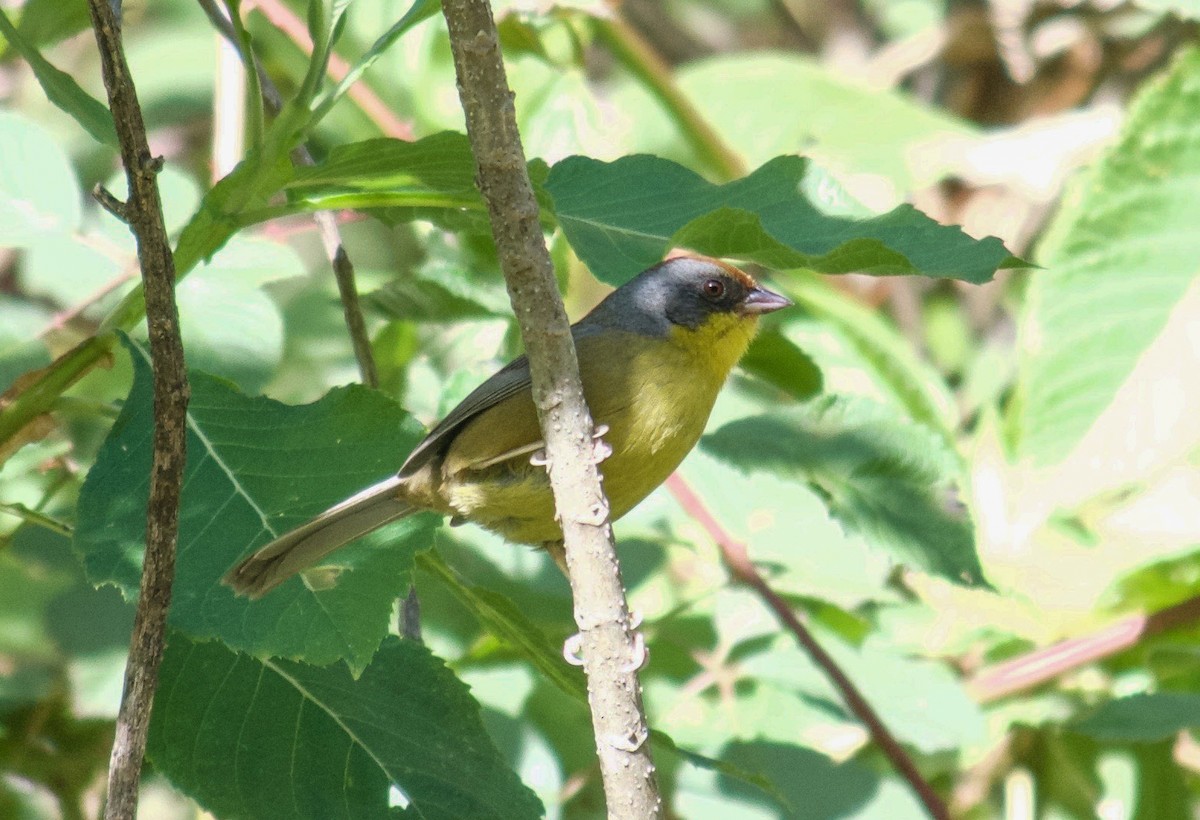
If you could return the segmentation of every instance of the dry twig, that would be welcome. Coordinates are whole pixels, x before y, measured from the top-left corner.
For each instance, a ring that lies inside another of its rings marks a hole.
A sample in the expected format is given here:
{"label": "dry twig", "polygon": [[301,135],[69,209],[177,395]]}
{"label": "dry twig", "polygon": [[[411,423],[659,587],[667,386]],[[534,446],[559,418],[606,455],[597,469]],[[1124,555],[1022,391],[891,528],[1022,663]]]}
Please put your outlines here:
{"label": "dry twig", "polygon": [[932,817],[938,820],[950,817],[947,806],[920,773],[907,752],[899,743],[870,704],[833,658],[824,650],[782,597],[772,589],[750,561],[745,546],[726,531],[706,507],[702,500],[677,473],[668,478],[667,487],[687,513],[704,528],[721,550],[724,561],[736,578],[754,590],[793,634],[797,640],[838,691],[850,711],[867,727],[872,739],[914,791]]}
{"label": "dry twig", "polygon": [[153,457],[147,512],[146,546],[142,579],[110,763],[105,817],[109,820],[132,820],[136,813],[139,781],[158,672],[164,648],[166,617],[170,601],[174,570],[180,495],[185,458],[187,405],[190,396],[174,293],[175,269],[155,178],[162,160],[151,155],[142,114],[123,51],[118,16],[120,4],[101,0],[88,0],[100,54],[104,82],[120,142],[129,192],[128,202],[115,204],[135,235],[143,280],[153,373],[154,411]]}

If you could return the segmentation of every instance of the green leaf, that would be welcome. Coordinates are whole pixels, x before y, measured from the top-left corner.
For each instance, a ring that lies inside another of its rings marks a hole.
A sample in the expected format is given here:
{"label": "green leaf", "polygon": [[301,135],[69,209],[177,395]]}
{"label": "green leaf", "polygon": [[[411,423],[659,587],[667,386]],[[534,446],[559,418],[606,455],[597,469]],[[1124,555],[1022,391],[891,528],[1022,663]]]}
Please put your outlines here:
{"label": "green leaf", "polygon": [[164,655],[147,749],[156,769],[213,814],[223,817],[349,819],[390,818],[389,786],[401,791],[410,815],[423,818],[541,818],[542,805],[508,768],[482,726],[478,706],[462,683],[422,645],[392,637],[386,640],[372,662],[356,680],[343,665],[324,668],[273,659],[262,661],[232,652],[217,642],[195,642],[173,632]]}
{"label": "green leaf", "polygon": [[740,466],[712,456],[703,445],[686,458],[680,472],[727,532],[748,545],[752,559],[770,577],[773,587],[782,593],[819,599],[849,609],[889,596],[884,589],[892,567],[892,559],[859,534],[851,532],[836,519],[818,490],[781,479],[771,472],[746,473]]}
{"label": "green leaf", "polygon": [[42,56],[35,45],[14,27],[4,12],[0,10],[0,32],[25,59],[51,103],[72,117],[95,139],[102,144],[117,147],[118,142],[111,113],[105,105],[90,95],[68,74],[55,67]]}
{"label": "green leaf", "polygon": [[1200,168],[1200,131],[1195,114],[1200,108],[1200,50],[1185,50],[1166,74],[1143,90],[1132,106],[1120,140],[1074,184],[1041,247],[1038,261],[1047,267],[1031,279],[1023,325],[1024,351],[1020,369],[1017,403],[1010,419],[1019,451],[1043,464],[1053,463],[1068,453],[1110,403],[1148,346],[1162,331],[1170,313],[1197,279],[1200,236],[1195,230],[1200,210],[1194,191]]}
{"label": "green leaf", "polygon": [[0,142],[8,159],[0,164],[0,247],[26,247],[36,238],[51,234],[57,236],[77,228],[81,221],[82,211],[77,180],[69,161],[54,137],[40,126],[10,112],[0,110]]}
{"label": "green leaf", "polygon": [[[924,817],[912,793],[901,789],[885,789],[886,781],[868,766],[853,760],[838,763],[823,754],[797,745],[760,740],[730,742],[721,752],[722,759],[742,768],[760,772],[781,790],[784,810],[773,816],[810,820],[822,818],[886,818],[897,820]],[[765,795],[747,784],[722,775],[718,782],[720,793],[754,804],[766,804]],[[707,817],[733,817],[737,809],[731,806]]]}
{"label": "green leaf", "polygon": [[199,208],[182,231],[175,252],[175,262],[180,276],[185,274],[201,261],[211,258],[241,226],[243,212],[248,209],[265,206],[269,198],[291,179],[294,171],[289,158],[283,153],[273,159],[266,156],[264,151],[253,151],[204,196]]}
{"label": "green leaf", "polygon": [[440,11],[440,4],[435,0],[414,0],[413,6],[382,35],[373,44],[345,75],[337,85],[319,97],[313,105],[314,113],[309,123],[309,129],[322,120],[335,105],[387,49],[412,28]]}
{"label": "green leaf", "polygon": [[[315,591],[296,578],[256,603],[237,597],[218,580],[244,554],[354,492],[393,473],[421,435],[420,426],[384,396],[361,387],[338,388],[312,405],[289,407],[268,399],[247,397],[222,380],[194,371],[188,419],[188,454],[181,511],[177,570],[169,623],[192,638],[219,638],[237,650],[327,663],[344,657],[356,670],[367,664],[386,631],[393,601],[406,586],[413,552],[432,545],[433,518],[419,515],[394,524],[337,553],[335,567],[349,568],[332,587]],[[152,416],[151,375],[146,351],[129,344],[136,374],[132,391],[81,490],[75,543],[91,581],[116,585],[129,600],[136,597],[140,577],[151,454]]]}
{"label": "green leaf", "polygon": [[547,679],[565,693],[582,702],[586,700],[586,686],[581,670],[568,667],[563,660],[561,651],[554,646],[543,632],[524,615],[514,602],[496,592],[464,583],[442,560],[436,552],[430,551],[418,555],[416,561],[421,568],[437,577],[446,587],[481,623],[487,630],[515,649]]}
{"label": "green leaf", "polygon": [[907,204],[881,216],[858,220],[822,214],[804,194],[808,161],[794,156],[776,157],[745,178],[717,187],[681,165],[654,156],[627,156],[610,163],[574,156],[554,164],[544,186],[553,198],[558,221],[578,255],[600,279],[617,286],[661,259],[670,246],[686,246],[704,253],[748,259],[776,269],[807,268],[826,273],[862,272],[877,275],[917,274],[980,283],[990,280],[995,270],[1024,264],[1010,255],[996,237],[975,241],[956,227],[940,225]]}
{"label": "green leaf", "polygon": [[314,166],[297,169],[294,178],[286,187],[292,202],[306,209],[323,209],[339,207],[374,208],[385,207],[404,211],[405,218],[442,211],[458,212],[464,209],[477,211],[483,219],[483,203],[474,182],[474,160],[465,134],[446,131],[413,142],[384,138],[366,140],[335,147],[325,161]]}
{"label": "green leaf", "polygon": [[[850,647],[824,629],[817,631],[817,638],[901,742],[927,754],[980,744],[987,737],[986,723],[980,707],[969,697],[960,678],[940,661],[904,656],[881,638],[873,638],[861,647]],[[749,677],[798,694],[811,704],[826,707],[850,722],[858,719],[844,706],[840,695],[814,663],[808,653],[796,647],[790,636],[780,636],[770,649],[739,660],[739,665]]]}
{"label": "green leaf", "polygon": [[281,358],[284,341],[284,327],[277,305],[261,287],[263,283],[306,274],[303,262],[291,247],[277,242],[236,236],[215,255],[211,262],[179,284],[176,290],[182,331],[190,362],[194,367],[231,379],[243,390],[250,393],[258,392],[271,379]]}
{"label": "green leaf", "polygon": [[829,396],[786,412],[733,421],[702,440],[703,449],[745,471],[764,471],[810,484],[825,498],[832,514],[851,530],[859,533],[900,561],[960,583],[980,584],[983,576],[975,549],[971,524],[965,513],[953,512],[949,493],[955,474],[953,457],[938,436],[870,401]]}
{"label": "green leaf", "polygon": [[1106,702],[1088,715],[1070,726],[1076,731],[1102,741],[1123,743],[1134,742],[1153,742],[1172,737],[1180,730],[1200,728],[1200,694],[1185,692],[1161,692],[1135,695]]}
{"label": "green leaf", "polygon": [[821,392],[823,384],[822,372],[811,357],[776,329],[772,327],[765,330],[755,338],[746,354],[740,362],[740,367],[778,388],[794,399],[805,400],[812,398]]}
{"label": "green leaf", "polygon": [[[782,282],[782,290],[817,321],[822,333],[833,327],[861,361],[833,366],[852,369],[855,381],[860,381],[863,370],[873,373],[885,389],[913,420],[920,422],[942,435],[947,444],[952,444],[957,422],[954,398],[939,372],[916,354],[911,344],[891,325],[876,312],[836,291],[829,282],[814,276],[793,276]],[[802,344],[793,331],[794,322],[784,320],[780,330],[795,342]],[[815,351],[809,350],[809,354],[820,360]]]}
{"label": "green leaf", "polygon": [[90,26],[90,16],[86,0],[28,0],[21,8],[21,15],[17,28],[21,35],[32,44],[39,47],[51,45],[86,29]]}

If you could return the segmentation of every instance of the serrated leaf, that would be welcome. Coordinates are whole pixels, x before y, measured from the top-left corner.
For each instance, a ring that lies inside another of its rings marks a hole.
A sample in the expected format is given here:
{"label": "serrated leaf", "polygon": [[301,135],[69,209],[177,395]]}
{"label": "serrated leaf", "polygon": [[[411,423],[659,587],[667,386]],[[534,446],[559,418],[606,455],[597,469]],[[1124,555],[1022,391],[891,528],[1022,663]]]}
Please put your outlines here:
{"label": "serrated leaf", "polygon": [[1180,731],[1200,727],[1200,694],[1188,692],[1159,692],[1132,696],[1109,701],[1070,726],[1074,730],[1098,740],[1112,742],[1153,742],[1172,737]]}
{"label": "serrated leaf", "polygon": [[916,274],[980,283],[990,280],[995,270],[1024,264],[1010,255],[996,237],[976,241],[956,227],[942,226],[907,204],[881,216],[861,220],[825,215],[803,193],[808,162],[798,156],[775,157],[745,178],[718,187],[670,160],[639,154],[607,163],[583,157],[570,157],[553,166],[545,184],[559,222],[573,248],[595,274],[615,286],[660,260],[669,248],[680,244],[711,255],[744,258],[774,268],[808,268],[826,273],[862,272],[877,275]]}
{"label": "serrated leaf", "polygon": [[965,514],[952,511],[949,491],[954,477],[953,458],[938,436],[871,401],[829,396],[787,412],[744,419],[727,424],[701,441],[705,450],[745,471],[764,471],[810,484],[824,496],[832,514],[851,530],[859,533],[898,560],[960,583],[981,584],[982,576],[971,525]]}
{"label": "serrated leaf", "polygon": [[1031,280],[1022,332],[1024,347],[1018,386],[1020,400],[1011,419],[1018,450],[1042,464],[1051,463],[1068,453],[1112,400],[1148,346],[1163,329],[1170,314],[1200,274],[1200,237],[1194,229],[1200,215],[1194,191],[1200,168],[1200,139],[1195,112],[1200,109],[1200,50],[1184,51],[1165,75],[1141,92],[1131,109],[1120,139],[1073,187],[1048,232],[1039,253],[1039,262],[1047,267]]}
{"label": "serrated leaf", "polygon": [[461,682],[422,645],[389,637],[357,680],[341,664],[324,668],[273,659],[262,661],[232,652],[217,642],[199,643],[173,632],[164,656],[147,749],[156,769],[212,813],[222,817],[266,819],[389,818],[389,786],[402,791],[410,815],[422,818],[538,818],[543,812],[539,801],[512,773],[485,732],[477,705]]}
{"label": "serrated leaf", "polygon": [[[872,87],[811,57],[775,52],[754,51],[719,55],[684,65],[678,78],[682,90],[689,94],[709,121],[751,163],[762,163],[774,155],[802,151],[823,164],[835,164],[845,172],[890,180],[902,192],[933,183],[945,170],[953,152],[943,150],[948,139],[973,137],[979,130],[945,111],[927,106],[897,90]],[[869,123],[887,123],[887,140],[881,140]],[[746,93],[747,88],[771,89],[770,93]],[[779,116],[780,110],[796,112],[797,116]]]}
{"label": "serrated leaf", "polygon": [[[349,568],[331,588],[314,591],[296,578],[256,603],[237,597],[218,580],[243,554],[354,492],[392,473],[421,436],[420,426],[382,395],[358,386],[336,389],[314,404],[290,407],[262,397],[248,398],[226,382],[194,371],[188,419],[188,455],[180,520],[177,571],[169,623],[192,638],[219,638],[237,650],[328,663],[345,658],[355,670],[366,665],[387,630],[393,600],[405,588],[413,552],[430,546],[434,520],[426,515],[403,520],[336,554],[336,567]],[[81,490],[75,543],[93,583],[116,585],[130,599],[136,597],[141,570],[152,436],[151,375],[146,350],[128,343],[135,370],[133,389]]]}

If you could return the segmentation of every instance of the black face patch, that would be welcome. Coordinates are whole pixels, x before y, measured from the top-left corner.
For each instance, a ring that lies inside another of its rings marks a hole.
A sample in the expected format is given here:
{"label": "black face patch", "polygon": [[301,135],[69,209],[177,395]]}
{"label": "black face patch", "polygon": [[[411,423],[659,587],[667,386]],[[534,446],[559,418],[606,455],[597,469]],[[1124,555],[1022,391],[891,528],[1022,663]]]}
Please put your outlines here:
{"label": "black face patch", "polygon": [[666,314],[671,323],[694,330],[704,323],[711,315],[718,313],[731,313],[745,300],[748,290],[742,281],[721,271],[713,271],[709,276],[696,280],[676,281],[666,303]]}

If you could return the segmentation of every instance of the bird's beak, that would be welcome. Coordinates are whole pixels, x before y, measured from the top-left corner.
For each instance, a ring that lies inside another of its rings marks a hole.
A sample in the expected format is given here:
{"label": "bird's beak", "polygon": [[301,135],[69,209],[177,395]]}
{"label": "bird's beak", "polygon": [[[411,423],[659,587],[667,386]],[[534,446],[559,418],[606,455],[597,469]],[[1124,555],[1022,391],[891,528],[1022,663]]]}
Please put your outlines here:
{"label": "bird's beak", "polygon": [[756,287],[748,292],[738,311],[741,315],[759,315],[773,312],[791,306],[792,301],[783,296],[761,287]]}

